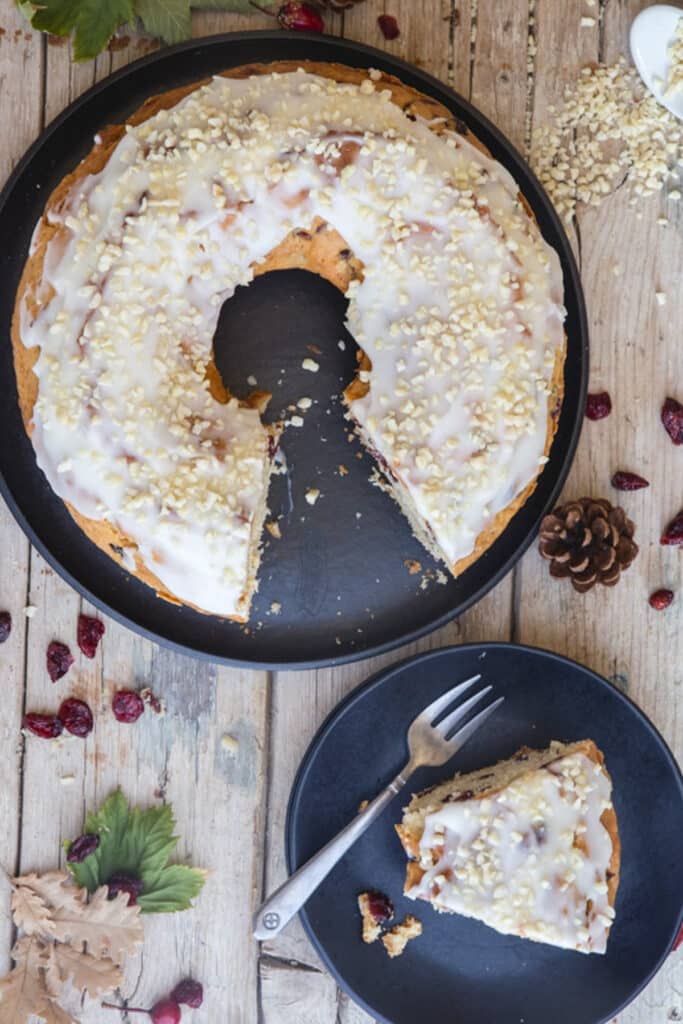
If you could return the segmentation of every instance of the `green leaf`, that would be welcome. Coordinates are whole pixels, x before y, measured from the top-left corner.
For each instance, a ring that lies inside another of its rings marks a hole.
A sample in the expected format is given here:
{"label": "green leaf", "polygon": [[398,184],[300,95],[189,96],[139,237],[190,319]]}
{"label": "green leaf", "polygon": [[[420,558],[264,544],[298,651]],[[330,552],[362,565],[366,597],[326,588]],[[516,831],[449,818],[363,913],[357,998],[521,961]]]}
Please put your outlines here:
{"label": "green leaf", "polygon": [[[121,791],[117,790],[105,802],[97,813],[87,814],[84,832],[100,836],[100,844],[96,851],[80,863],[66,863],[77,884],[92,893],[101,885],[106,885],[113,875],[123,873],[139,878],[143,884],[142,893],[138,899],[142,912],[148,913],[169,912],[187,909],[204,884],[204,876],[200,870],[182,865],[168,865],[179,838],[174,835],[175,821],[171,807],[167,805],[146,810],[129,807]],[[67,852],[71,844],[67,841],[64,845]]]}
{"label": "green leaf", "polygon": [[[81,61],[91,59],[104,49],[118,27],[133,17],[133,0],[40,0],[34,5],[34,10],[30,17],[31,24],[35,29],[61,36],[68,36],[74,33],[74,60]],[[24,3],[21,8],[26,14],[28,5]]]}
{"label": "green leaf", "polygon": [[[191,0],[191,6],[194,8],[210,10],[220,10],[239,13],[255,13],[255,9],[248,0]],[[264,7],[271,6],[270,0],[265,0]]]}
{"label": "green leaf", "polygon": [[151,35],[160,37],[169,44],[181,41],[191,36],[191,21],[190,0],[135,0],[135,11],[142,21],[144,27]]}

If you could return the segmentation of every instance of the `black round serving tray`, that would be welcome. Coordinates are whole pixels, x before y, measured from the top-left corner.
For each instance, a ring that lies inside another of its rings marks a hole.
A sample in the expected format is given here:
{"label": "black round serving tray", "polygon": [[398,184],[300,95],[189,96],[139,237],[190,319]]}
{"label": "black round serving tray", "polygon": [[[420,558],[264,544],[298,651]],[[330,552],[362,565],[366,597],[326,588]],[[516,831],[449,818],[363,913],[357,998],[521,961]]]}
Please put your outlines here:
{"label": "black round serving tray", "polygon": [[[588,375],[588,332],[580,280],[568,241],[550,202],[524,160],[498,130],[472,106],[433,77],[374,48],[326,36],[263,31],[226,34],[196,40],[146,56],[93,87],[66,109],[43,133],[18,164],[0,196],[0,277],[0,491],[22,528],[45,558],[70,584],[114,618],[159,643],[212,660],[255,667],[288,668],[340,663],[376,654],[416,639],[462,613],[501,579],[532,541],[542,515],[554,501],[568,472],[580,432]],[[272,273],[241,289],[223,308],[216,336],[216,360],[230,388],[240,396],[249,392],[249,375],[274,393],[269,412],[274,418],[302,395],[315,399],[302,429],[289,428],[283,442],[289,473],[274,480],[269,505],[280,521],[281,540],[267,538],[260,571],[260,586],[247,627],[166,603],[100,551],[79,530],[40,472],[20,418],[9,333],[15,294],[35,224],[52,189],[92,147],[94,133],[105,124],[123,121],[149,96],[241,64],[285,59],[329,61],[384,70],[444,104],[484,142],[495,158],[510,170],[531,206],[546,239],[560,254],[564,276],[567,344],[564,403],[551,453],[534,493],[493,546],[456,581],[437,582],[437,569],[391,499],[369,482],[374,463],[349,436],[338,397],[353,373],[356,345],[343,327],[346,300],[322,278],[296,270]],[[317,375],[301,369],[307,355],[321,365]],[[313,507],[303,497],[313,487],[322,493]],[[406,563],[420,562],[421,570],[411,575]]]}

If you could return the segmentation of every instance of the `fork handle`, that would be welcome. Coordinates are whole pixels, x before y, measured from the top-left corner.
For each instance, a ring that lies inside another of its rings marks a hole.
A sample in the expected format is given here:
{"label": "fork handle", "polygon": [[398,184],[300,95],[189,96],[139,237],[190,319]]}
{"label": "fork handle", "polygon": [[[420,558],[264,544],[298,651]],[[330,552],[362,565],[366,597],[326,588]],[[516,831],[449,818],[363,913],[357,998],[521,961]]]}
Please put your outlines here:
{"label": "fork handle", "polygon": [[254,937],[259,941],[264,941],[277,935],[300,909],[345,853],[379,816],[398,793],[402,790],[412,773],[413,767],[410,761],[405,767],[371,803],[317,853],[303,865],[260,907],[254,918]]}

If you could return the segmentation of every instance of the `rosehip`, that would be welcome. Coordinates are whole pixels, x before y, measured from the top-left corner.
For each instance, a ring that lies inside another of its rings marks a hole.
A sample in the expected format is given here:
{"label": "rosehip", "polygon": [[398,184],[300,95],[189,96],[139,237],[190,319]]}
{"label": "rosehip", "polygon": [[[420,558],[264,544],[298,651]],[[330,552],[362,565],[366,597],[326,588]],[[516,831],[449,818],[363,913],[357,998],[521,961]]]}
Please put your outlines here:
{"label": "rosehip", "polygon": [[178,1024],[181,1020],[181,1007],[170,998],[159,1001],[150,1011],[150,1016],[153,1024]]}
{"label": "rosehip", "polygon": [[319,11],[313,6],[303,0],[288,0],[275,13],[250,0],[251,5],[262,12],[276,18],[280,27],[290,30],[316,32],[320,33],[324,31],[324,21]]}

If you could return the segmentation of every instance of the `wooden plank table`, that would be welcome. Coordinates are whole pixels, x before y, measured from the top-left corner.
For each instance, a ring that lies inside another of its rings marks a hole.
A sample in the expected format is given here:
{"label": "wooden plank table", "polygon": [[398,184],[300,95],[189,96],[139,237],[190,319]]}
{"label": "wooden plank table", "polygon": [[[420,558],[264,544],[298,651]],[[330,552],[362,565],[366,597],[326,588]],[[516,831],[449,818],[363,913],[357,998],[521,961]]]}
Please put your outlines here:
{"label": "wooden plank table", "polygon": [[[591,388],[611,391],[616,409],[607,421],[586,424],[565,496],[610,496],[609,477],[618,466],[635,467],[651,481],[651,488],[622,498],[636,524],[641,554],[617,589],[596,588],[582,596],[549,578],[547,566],[533,548],[487,598],[464,617],[407,650],[334,670],[271,674],[227,669],[173,654],[110,622],[95,661],[76,660],[70,687],[101,713],[90,740],[56,747],[20,735],[23,709],[54,704],[54,692],[44,670],[45,645],[54,637],[73,638],[77,613],[90,610],[29,545],[5,508],[0,506],[0,606],[12,611],[15,630],[0,651],[3,708],[0,720],[0,862],[11,872],[54,867],[62,855],[60,840],[78,833],[85,813],[119,784],[132,801],[172,800],[182,837],[180,853],[213,872],[193,912],[147,919],[147,953],[129,965],[123,995],[148,1006],[186,971],[203,980],[207,991],[205,1007],[195,1018],[218,1024],[359,1024],[370,1019],[336,988],[295,921],[279,939],[258,947],[250,938],[250,917],[264,894],[284,879],[283,828],[287,795],[300,758],[321,720],[350,689],[372,672],[416,650],[465,641],[506,639],[540,645],[581,660],[628,692],[655,722],[680,758],[683,753],[683,599],[665,615],[649,610],[646,596],[657,585],[681,589],[681,553],[657,544],[661,526],[683,504],[683,451],[668,443],[657,420],[662,397],[683,392],[682,321],[683,210],[657,197],[642,201],[635,212],[619,190],[598,209],[579,210],[574,236],[588,302],[592,336]],[[551,116],[547,111],[584,64],[625,54],[628,25],[643,3],[629,0],[367,0],[345,14],[327,16],[328,31],[384,48],[445,80],[496,122],[521,149],[528,149],[531,128]],[[68,46],[33,33],[11,3],[5,2],[0,17],[1,182],[43,126],[84,89],[152,47],[149,40],[125,35],[93,63],[73,65]],[[620,1017],[620,1024],[662,1024],[683,1019],[683,955],[672,956],[644,993]],[[107,710],[114,687],[149,685],[167,701],[167,717],[144,716],[134,728],[119,727]],[[194,34],[273,26],[267,17],[201,13],[194,16]],[[0,923],[0,968],[7,969],[11,930],[4,891]],[[398,18],[401,37],[387,44],[375,20],[385,10]],[[85,1016],[86,1024],[112,1023],[112,1014],[96,1009]],[[661,310],[655,302],[655,287],[668,292],[669,304]],[[235,756],[220,741],[228,733],[240,742]],[[664,229],[656,223],[664,207],[670,222]],[[626,265],[623,277],[610,272],[616,261]],[[27,604],[37,608],[32,619],[23,614]],[[581,24],[582,15],[594,16],[594,25]]]}

